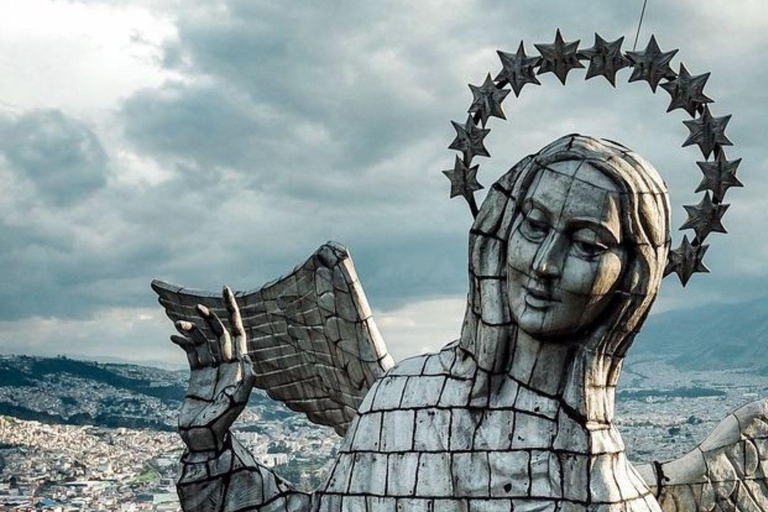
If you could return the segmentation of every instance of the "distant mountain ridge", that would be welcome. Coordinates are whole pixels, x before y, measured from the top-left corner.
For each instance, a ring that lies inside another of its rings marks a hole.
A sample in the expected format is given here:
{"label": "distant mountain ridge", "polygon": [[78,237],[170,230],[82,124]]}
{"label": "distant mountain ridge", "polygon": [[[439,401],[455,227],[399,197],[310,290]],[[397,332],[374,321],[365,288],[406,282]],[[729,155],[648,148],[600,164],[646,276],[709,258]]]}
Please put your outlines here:
{"label": "distant mountain ridge", "polygon": [[69,359],[65,357],[47,358],[17,356],[12,358],[0,359],[0,386],[10,385],[19,386],[34,386],[41,377],[67,375],[86,379],[109,386],[126,389],[141,394],[176,403],[184,397],[183,380],[172,372],[146,367],[131,365],[107,364]]}
{"label": "distant mountain ridge", "polygon": [[638,336],[628,356],[630,361],[634,357],[659,356],[674,366],[686,370],[713,370],[746,369],[768,374],[768,297],[748,302],[731,304],[711,304],[687,310],[675,310],[650,317]]}
{"label": "distant mountain ridge", "polygon": [[[130,364],[101,363],[60,357],[50,358],[0,355],[0,414],[22,419],[61,424],[88,425],[107,427],[147,428],[168,431],[176,431],[178,411],[186,390],[188,370],[172,371]],[[274,402],[261,390],[253,390],[249,405],[261,409],[264,419],[289,418],[298,414]]]}
{"label": "distant mountain ridge", "polygon": [[[101,363],[76,360],[64,357],[49,358],[25,356],[0,356],[0,414],[50,423],[86,424],[110,427],[148,428],[175,431],[178,409],[185,393],[188,370],[173,371],[130,364]],[[672,311],[650,317],[629,353],[629,361],[660,359],[682,370],[716,370],[745,369],[768,376],[768,298],[745,303],[733,304],[712,304],[693,309]],[[264,392],[257,390],[252,394],[251,405],[258,406],[263,419],[273,419],[296,414],[267,397]]]}
{"label": "distant mountain ridge", "polygon": [[30,420],[54,423],[116,427],[147,428],[170,430],[175,429],[175,416],[186,389],[186,374],[133,365],[107,364],[74,360],[64,357],[49,358],[22,356],[1,356],[0,361],[0,414]]}

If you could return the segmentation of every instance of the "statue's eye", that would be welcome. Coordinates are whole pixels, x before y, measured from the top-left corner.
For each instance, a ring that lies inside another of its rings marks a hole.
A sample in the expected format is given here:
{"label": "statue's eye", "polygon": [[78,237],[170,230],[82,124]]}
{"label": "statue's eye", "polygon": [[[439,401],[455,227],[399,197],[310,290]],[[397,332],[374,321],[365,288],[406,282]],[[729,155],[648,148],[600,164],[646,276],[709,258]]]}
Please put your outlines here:
{"label": "statue's eye", "polygon": [[572,246],[575,253],[582,258],[591,259],[599,256],[609,250],[609,245],[600,240],[599,236],[594,231],[587,229],[583,229],[576,232],[572,238]]}
{"label": "statue's eye", "polygon": [[538,242],[545,239],[549,231],[549,226],[542,217],[542,216],[531,213],[525,215],[520,226],[520,232],[525,238],[531,241]]}

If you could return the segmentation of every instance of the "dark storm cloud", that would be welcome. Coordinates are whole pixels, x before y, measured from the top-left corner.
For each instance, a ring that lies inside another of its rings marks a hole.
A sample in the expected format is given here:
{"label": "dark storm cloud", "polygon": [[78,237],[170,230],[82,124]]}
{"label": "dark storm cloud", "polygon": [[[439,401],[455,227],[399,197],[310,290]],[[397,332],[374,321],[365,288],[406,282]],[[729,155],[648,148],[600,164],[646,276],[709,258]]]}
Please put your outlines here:
{"label": "dark storm cloud", "polygon": [[250,154],[253,133],[258,129],[258,117],[248,112],[250,105],[236,97],[236,92],[228,94],[219,87],[186,86],[179,84],[168,84],[158,89],[140,91],[124,103],[123,112],[126,124],[126,135],[141,151],[157,155],[173,155],[208,168],[219,166],[236,166],[243,163]]}
{"label": "dark storm cloud", "polygon": [[[14,214],[5,219],[0,257],[5,285],[0,292],[4,319],[51,315],[86,317],[107,307],[155,307],[148,283],[154,276],[194,287],[216,289],[223,283],[252,288],[285,272],[330,238],[349,246],[373,306],[386,309],[432,296],[460,295],[466,291],[466,237],[471,218],[461,199],[448,200],[448,182],[439,172],[453,164],[451,119],[463,122],[471,97],[467,83],[477,84],[500,67],[494,50],[514,51],[522,38],[532,54],[534,43],[551,42],[558,25],[566,38],[591,46],[595,30],[609,40],[626,34],[625,49],[631,45],[641,2],[589,1],[305,3],[292,10],[277,2],[234,0],[226,2],[182,2],[171,11],[179,36],[166,42],[158,62],[179,77],[160,86],[136,91],[121,104],[115,120],[126,137],[105,150],[113,157],[125,147],[161,167],[168,176],[157,182],[137,184],[119,179],[97,136],[85,124],[58,111],[37,111],[3,123],[0,149],[18,187],[33,183],[33,193],[13,201]],[[712,69],[708,92],[716,99],[715,114],[734,113],[729,133],[738,144],[732,155],[744,157],[743,179],[751,188],[732,192],[734,204],[724,221],[732,233],[726,238],[714,234],[708,260],[714,274],[693,279],[686,296],[716,299],[745,293],[745,283],[763,283],[768,272],[768,247],[751,242],[756,223],[767,222],[759,191],[768,188],[762,144],[767,89],[755,85],[768,81],[761,59],[767,46],[765,34],[747,23],[751,15],[739,4],[723,15],[698,2],[650,5],[639,47],[655,32],[663,49],[681,47],[679,58],[695,73]],[[541,76],[542,87],[527,87],[519,99],[510,95],[504,106],[510,121],[492,120],[488,144],[493,160],[481,159],[480,181],[487,187],[516,161],[565,133],[577,131],[619,140],[646,156],[664,175],[672,191],[676,228],[685,219],[681,204],[699,201],[693,192],[699,180],[696,149],[679,149],[687,134],[680,111],[665,115],[669,97],[661,90],[653,97],[646,83],[627,84],[628,70],[620,72],[616,91],[601,77],[585,82],[583,70],[573,72],[564,88],[550,75]],[[669,281],[663,294],[674,299],[682,296],[678,284]]]}
{"label": "dark storm cloud", "polygon": [[[137,109],[150,104],[157,108],[153,114],[171,120],[182,111],[186,115],[201,114],[200,133],[208,133],[225,120],[224,134],[236,129],[241,146],[203,144],[200,148],[185,153],[183,143],[178,148],[177,156],[202,160],[216,159],[219,164],[250,168],[267,161],[282,174],[310,174],[311,166],[341,172],[357,173],[399,153],[437,124],[440,112],[437,94],[450,71],[438,72],[429,62],[445,59],[442,48],[413,41],[409,27],[387,17],[384,9],[351,4],[334,7],[308,3],[300,9],[286,9],[264,2],[232,2],[223,10],[202,4],[179,15],[179,41],[166,46],[165,63],[171,66],[187,61],[187,70],[213,79],[213,85],[202,87],[196,84],[179,85],[171,98],[166,90],[144,91],[140,100],[127,102],[126,110],[129,134],[139,133],[141,138],[189,140],[188,133],[172,134],[178,124],[151,126],[149,132],[135,114]],[[241,112],[227,118],[233,100]],[[239,122],[248,117],[247,127]],[[223,115],[213,114],[220,107]]]}
{"label": "dark storm cloud", "polygon": [[16,320],[35,316],[88,318],[101,309],[123,306],[134,306],[146,291],[146,268],[156,266],[167,257],[164,246],[155,244],[153,240],[142,239],[127,243],[115,240],[107,244],[99,243],[97,231],[108,231],[103,225],[86,229],[70,226],[69,222],[83,222],[77,215],[61,214],[59,219],[35,215],[27,222],[16,219],[12,227],[7,221],[0,233],[0,277],[4,285],[0,288],[0,320]]}
{"label": "dark storm cloud", "polygon": [[[274,2],[231,0],[222,5],[189,4],[177,15],[178,40],[165,44],[165,66],[201,78],[140,92],[126,102],[123,111],[128,137],[145,152],[181,169],[194,181],[201,171],[212,184],[223,167],[242,176],[241,185],[271,195],[276,214],[268,221],[254,216],[250,221],[266,236],[296,248],[292,251],[279,250],[281,258],[303,258],[309,240],[340,239],[352,248],[373,301],[389,306],[431,295],[461,293],[465,288],[465,242],[467,214],[459,200],[447,202],[440,169],[451,165],[449,118],[462,121],[470,96],[465,83],[480,83],[487,70],[498,71],[495,48],[514,51],[522,38],[531,54],[535,42],[551,42],[558,26],[567,39],[582,39],[582,47],[591,46],[595,30],[609,40],[625,35],[625,48],[631,46],[641,3],[616,2],[491,2],[436,4],[407,2],[312,4],[289,10]],[[550,76],[542,76],[543,87],[528,87],[520,99],[510,98],[506,106],[511,122],[492,121],[493,132],[488,142],[494,163],[481,165],[481,181],[487,185],[518,159],[564,133],[579,131],[622,141],[650,159],[668,180],[675,208],[674,228],[683,222],[682,204],[699,201],[692,192],[699,181],[695,149],[679,149],[687,134],[680,112],[664,115],[669,99],[661,89],[654,98],[644,83],[626,84],[628,70],[623,70],[616,91],[599,77],[584,83],[582,71],[573,72],[566,90]],[[674,66],[682,58],[694,73],[712,69],[711,92],[739,119],[731,134],[740,142],[739,155],[762,164],[756,132],[761,120],[750,104],[739,100],[741,94],[762,105],[767,100],[761,88],[749,87],[750,78],[731,83],[727,78],[738,73],[761,74],[760,67],[748,69],[727,56],[743,50],[727,44],[712,45],[711,38],[729,42],[717,13],[689,2],[650,7],[638,48],[642,49],[653,31],[664,48],[682,47]],[[742,256],[737,244],[749,239],[748,229],[736,226],[729,242],[716,240],[708,258],[718,273],[692,284],[703,297],[707,289],[734,289],[734,262]],[[269,249],[242,245],[235,264],[278,259]],[[765,48],[765,39],[753,33],[749,45]],[[286,218],[302,214],[300,234]],[[680,287],[667,285],[667,294],[676,298]],[[262,272],[248,272],[249,278],[264,277]],[[300,208],[287,213],[288,205],[300,203]]]}
{"label": "dark storm cloud", "polygon": [[41,197],[58,205],[67,205],[79,200],[105,185],[108,162],[107,155],[97,135],[86,125],[56,110],[40,110],[27,113],[14,121],[0,119],[0,150],[14,171],[34,184]]}

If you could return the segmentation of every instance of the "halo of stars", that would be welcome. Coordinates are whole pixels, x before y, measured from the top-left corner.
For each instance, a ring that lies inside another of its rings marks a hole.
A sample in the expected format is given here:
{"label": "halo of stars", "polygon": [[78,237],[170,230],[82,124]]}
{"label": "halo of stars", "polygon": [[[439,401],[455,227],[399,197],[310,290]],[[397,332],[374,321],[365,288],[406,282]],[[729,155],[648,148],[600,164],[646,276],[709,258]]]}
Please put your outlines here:
{"label": "halo of stars", "polygon": [[743,186],[735,174],[742,159],[727,160],[723,147],[733,145],[724,132],[731,116],[713,117],[708,106],[714,101],[704,94],[704,88],[711,73],[692,75],[681,62],[678,73],[669,65],[679,50],[662,51],[655,37],[651,36],[647,46],[641,51],[622,51],[624,37],[609,42],[596,33],[593,47],[579,50],[580,41],[567,41],[557,28],[554,43],[533,45],[540,55],[527,55],[523,41],[515,53],[497,51],[503,69],[492,79],[489,73],[481,85],[469,85],[473,97],[465,123],[451,122],[457,135],[448,147],[462,154],[456,156],[454,167],[443,172],[451,181],[450,197],[464,197],[474,217],[479,210],[473,194],[484,187],[477,180],[479,165],[471,165],[476,156],[491,157],[484,145],[484,140],[491,130],[486,126],[490,117],[507,118],[501,104],[512,91],[517,98],[526,85],[541,85],[536,76],[552,72],[563,85],[570,70],[587,67],[586,79],[602,76],[615,88],[617,72],[625,68],[632,70],[628,82],[645,81],[655,94],[659,86],[671,96],[668,112],[683,109],[693,119],[682,121],[690,132],[682,146],[698,146],[705,160],[696,163],[704,176],[696,191],[706,193],[697,205],[683,205],[689,217],[679,229],[693,229],[693,238],[684,235],[679,247],[669,250],[665,276],[676,272],[682,285],[686,285],[694,273],[709,272],[702,260],[709,246],[703,243],[710,233],[727,233],[721,221],[729,206],[723,203],[727,189]]}

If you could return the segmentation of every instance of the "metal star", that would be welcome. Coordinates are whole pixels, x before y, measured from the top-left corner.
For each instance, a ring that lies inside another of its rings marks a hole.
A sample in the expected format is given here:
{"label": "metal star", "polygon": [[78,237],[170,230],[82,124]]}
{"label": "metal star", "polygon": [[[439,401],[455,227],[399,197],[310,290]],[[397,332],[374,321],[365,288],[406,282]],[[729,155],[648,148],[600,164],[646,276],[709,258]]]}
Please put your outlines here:
{"label": "metal star", "polygon": [[694,245],[689,242],[688,238],[684,235],[682,242],[678,248],[670,251],[667,264],[664,273],[665,276],[673,272],[677,273],[683,287],[685,287],[691,276],[695,273],[709,273],[709,269],[703,264],[703,258],[710,245]]}
{"label": "metal star", "polygon": [[557,29],[554,44],[534,44],[541,55],[542,59],[538,73],[540,75],[544,73],[551,72],[556,75],[563,85],[566,83],[567,74],[571,69],[582,68],[584,67],[579,60],[578,46],[581,40],[570,42],[565,42],[559,29]]}
{"label": "metal star", "polygon": [[666,112],[681,108],[694,117],[699,106],[714,101],[703,94],[703,89],[710,75],[709,72],[701,75],[691,76],[685,67],[681,62],[680,67],[680,71],[676,78],[661,85],[671,96],[671,102]]}
{"label": "metal star", "polygon": [[460,195],[471,201],[473,197],[474,192],[484,188],[476,179],[479,166],[466,167],[462,159],[456,156],[454,168],[442,171],[451,182],[451,186],[450,199]]}
{"label": "metal star", "polygon": [[732,187],[744,187],[735,175],[741,160],[740,158],[736,160],[730,161],[726,159],[724,152],[720,153],[713,162],[697,162],[704,176],[696,191],[697,192],[708,190],[712,191],[714,202],[721,203],[727,190]]}
{"label": "metal star", "polygon": [[617,71],[630,65],[630,61],[622,54],[621,47],[625,38],[623,37],[609,43],[595,32],[595,42],[592,48],[583,50],[579,53],[585,58],[588,58],[590,61],[586,76],[587,79],[602,75],[608,80],[611,85],[615,87],[615,78]]}
{"label": "metal star", "polygon": [[502,119],[506,119],[501,103],[509,93],[510,90],[497,87],[492,79],[489,73],[481,87],[470,84],[469,87],[473,95],[473,102],[468,111],[470,113],[479,113],[482,125],[485,126],[489,117],[494,116]]}
{"label": "metal star", "polygon": [[690,135],[682,145],[684,147],[695,144],[699,146],[705,158],[708,158],[716,146],[729,146],[733,144],[725,135],[725,129],[732,115],[720,117],[712,117],[707,106],[705,106],[702,114],[696,119],[683,121],[690,131]]}
{"label": "metal star", "polygon": [[448,148],[460,151],[464,154],[464,159],[468,166],[474,156],[482,156],[489,157],[490,155],[484,146],[483,140],[491,130],[477,127],[474,123],[470,115],[464,125],[462,125],[454,121],[450,121],[456,132],[456,137],[449,146]]}
{"label": "metal star", "polygon": [[502,64],[502,69],[496,77],[496,82],[505,81],[510,84],[516,97],[519,95],[524,85],[529,84],[541,85],[536,77],[534,68],[539,65],[540,57],[527,57],[522,40],[516,54],[497,51]]}
{"label": "metal star", "polygon": [[648,44],[643,52],[627,52],[627,56],[633,68],[633,71],[628,82],[643,80],[648,82],[654,94],[660,81],[665,78],[672,79],[676,77],[674,72],[669,65],[670,61],[678,51],[677,49],[667,52],[662,52],[659,47],[653,35],[652,35]]}
{"label": "metal star", "polygon": [[722,217],[730,205],[724,204],[717,204],[712,201],[709,192],[706,192],[704,198],[696,205],[683,205],[688,215],[688,219],[680,228],[681,230],[692,228],[696,234],[696,239],[699,243],[703,242],[710,232],[728,233],[721,222]]}

